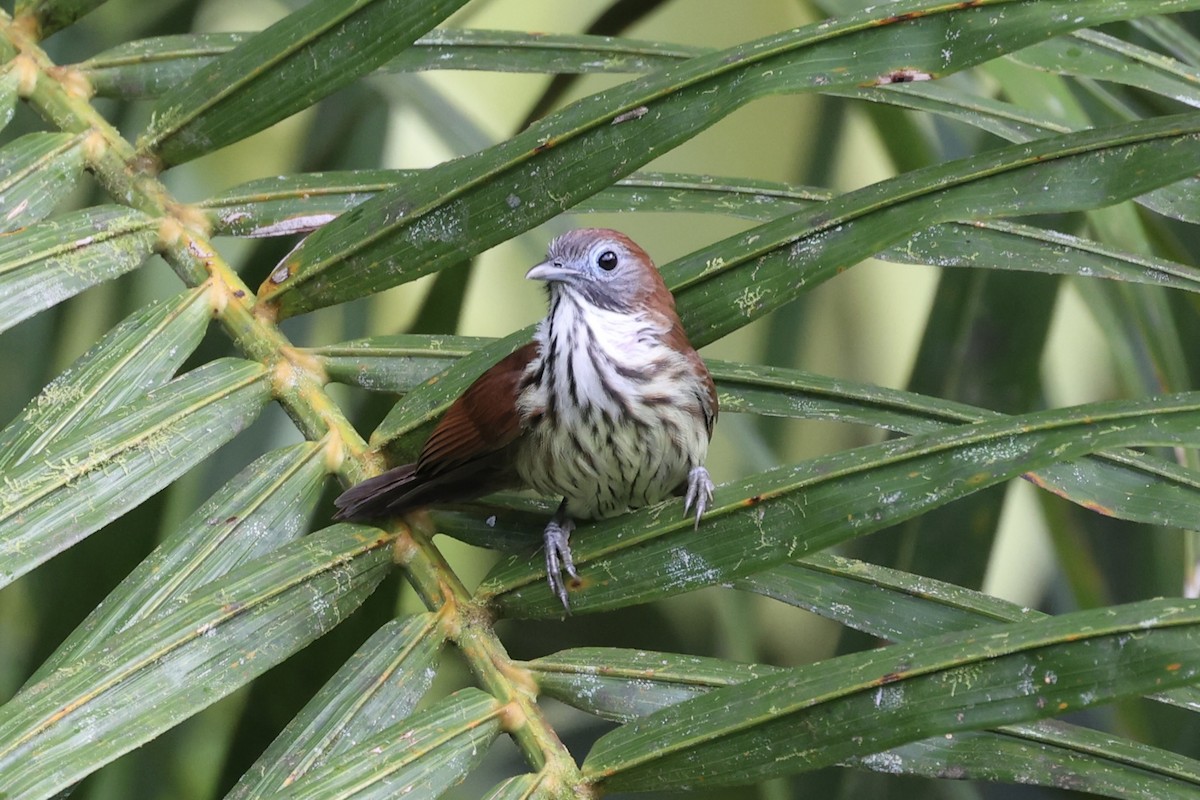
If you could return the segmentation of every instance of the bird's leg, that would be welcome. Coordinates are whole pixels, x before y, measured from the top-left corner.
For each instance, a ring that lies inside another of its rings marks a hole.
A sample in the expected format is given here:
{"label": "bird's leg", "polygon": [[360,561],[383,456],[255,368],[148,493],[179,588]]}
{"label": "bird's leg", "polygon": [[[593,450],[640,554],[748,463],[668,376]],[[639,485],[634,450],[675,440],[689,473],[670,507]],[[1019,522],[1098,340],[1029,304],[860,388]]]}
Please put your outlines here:
{"label": "bird's leg", "polygon": [[544,540],[547,575],[547,579],[552,592],[557,596],[564,608],[569,612],[569,605],[566,587],[562,575],[563,571],[572,579],[578,579],[569,545],[569,537],[575,526],[574,522],[567,516],[565,497],[544,532]]}
{"label": "bird's leg", "polygon": [[702,516],[708,508],[713,498],[714,485],[705,466],[695,466],[689,471],[686,496],[685,497],[685,516],[695,505],[695,526],[697,529]]}

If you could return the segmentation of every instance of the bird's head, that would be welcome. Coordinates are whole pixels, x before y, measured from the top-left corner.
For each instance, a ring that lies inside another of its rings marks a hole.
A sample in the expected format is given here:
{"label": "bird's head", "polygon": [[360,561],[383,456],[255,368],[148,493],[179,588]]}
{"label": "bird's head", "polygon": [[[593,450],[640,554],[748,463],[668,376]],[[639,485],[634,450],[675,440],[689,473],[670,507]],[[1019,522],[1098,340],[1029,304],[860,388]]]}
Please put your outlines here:
{"label": "bird's head", "polygon": [[554,239],[549,246],[546,259],[526,273],[528,279],[545,281],[553,297],[556,292],[567,292],[581,301],[606,310],[628,312],[664,305],[673,312],[674,301],[648,254],[628,237],[616,230],[589,228],[570,231]]}

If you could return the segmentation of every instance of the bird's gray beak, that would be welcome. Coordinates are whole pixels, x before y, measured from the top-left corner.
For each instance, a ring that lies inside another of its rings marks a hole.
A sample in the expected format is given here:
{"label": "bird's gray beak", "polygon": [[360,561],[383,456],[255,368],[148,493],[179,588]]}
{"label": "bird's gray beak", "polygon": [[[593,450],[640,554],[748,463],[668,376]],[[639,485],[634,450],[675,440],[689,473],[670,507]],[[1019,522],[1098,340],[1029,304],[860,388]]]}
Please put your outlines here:
{"label": "bird's gray beak", "polygon": [[573,270],[560,266],[555,265],[553,262],[543,262],[530,269],[526,274],[526,279],[550,282],[567,282],[577,277],[577,273]]}

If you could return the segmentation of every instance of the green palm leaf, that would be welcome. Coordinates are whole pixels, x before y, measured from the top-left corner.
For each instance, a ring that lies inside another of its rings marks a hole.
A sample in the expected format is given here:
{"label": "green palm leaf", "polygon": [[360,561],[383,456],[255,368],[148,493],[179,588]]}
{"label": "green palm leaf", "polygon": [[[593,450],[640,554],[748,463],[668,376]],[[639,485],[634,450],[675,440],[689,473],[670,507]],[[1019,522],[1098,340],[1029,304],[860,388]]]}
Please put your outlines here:
{"label": "green palm leaf", "polygon": [[[880,796],[950,778],[1073,789],[1109,797],[1192,797],[1198,784],[1196,600],[1200,587],[1197,355],[1198,114],[1196,0],[1025,0],[850,2],[755,9],[698,14],[684,3],[609,4],[595,17],[459,0],[352,0],[231,8],[200,0],[128,9],[91,0],[18,0],[0,16],[0,352],[0,794],[25,797],[564,797],[686,788],[703,797],[782,796]],[[722,484],[697,530],[674,501],[577,528],[572,544],[580,574],[568,619],[546,585],[538,537],[557,500],[507,492],[368,525],[327,525],[334,491],[414,456],[439,416],[494,361],[528,341],[542,301],[516,277],[566,224],[560,213],[628,230],[654,253],[717,383],[722,412],[708,465]],[[517,121],[567,95],[574,99],[526,125]]]}

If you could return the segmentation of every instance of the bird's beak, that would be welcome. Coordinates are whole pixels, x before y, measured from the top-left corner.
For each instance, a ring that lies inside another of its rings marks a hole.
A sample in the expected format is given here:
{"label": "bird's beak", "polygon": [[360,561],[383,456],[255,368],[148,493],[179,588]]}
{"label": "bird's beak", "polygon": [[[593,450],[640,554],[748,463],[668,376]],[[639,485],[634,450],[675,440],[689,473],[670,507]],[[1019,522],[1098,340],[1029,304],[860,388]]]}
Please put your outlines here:
{"label": "bird's beak", "polygon": [[573,270],[560,266],[555,265],[553,262],[543,262],[530,269],[526,274],[526,279],[550,282],[567,282],[577,277],[577,273]]}

